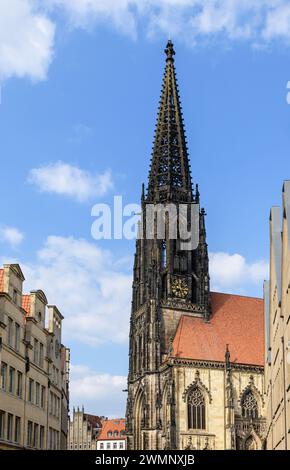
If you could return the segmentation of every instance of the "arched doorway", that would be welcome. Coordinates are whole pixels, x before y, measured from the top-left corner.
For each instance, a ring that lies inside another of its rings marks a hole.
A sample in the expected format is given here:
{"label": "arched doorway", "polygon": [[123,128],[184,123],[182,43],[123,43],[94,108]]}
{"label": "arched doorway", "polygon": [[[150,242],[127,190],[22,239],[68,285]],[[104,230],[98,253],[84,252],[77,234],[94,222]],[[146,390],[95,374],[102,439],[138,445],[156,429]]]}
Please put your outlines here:
{"label": "arched doorway", "polygon": [[137,450],[144,450],[144,445],[142,432],[142,428],[144,428],[145,418],[145,403],[143,391],[140,391],[136,398],[134,410],[134,449]]}
{"label": "arched doorway", "polygon": [[257,443],[255,439],[251,434],[246,440],[244,445],[244,449],[247,450],[258,450]]}

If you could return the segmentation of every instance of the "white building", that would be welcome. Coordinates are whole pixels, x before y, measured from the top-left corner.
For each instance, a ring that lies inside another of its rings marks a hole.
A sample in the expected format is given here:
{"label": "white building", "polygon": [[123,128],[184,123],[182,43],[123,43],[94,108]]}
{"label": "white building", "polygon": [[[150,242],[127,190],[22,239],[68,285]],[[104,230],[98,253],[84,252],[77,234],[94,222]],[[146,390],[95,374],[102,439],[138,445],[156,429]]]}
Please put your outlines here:
{"label": "white building", "polygon": [[102,429],[99,436],[97,440],[97,450],[125,450],[126,448],[125,420],[126,419],[107,419],[102,422]]}

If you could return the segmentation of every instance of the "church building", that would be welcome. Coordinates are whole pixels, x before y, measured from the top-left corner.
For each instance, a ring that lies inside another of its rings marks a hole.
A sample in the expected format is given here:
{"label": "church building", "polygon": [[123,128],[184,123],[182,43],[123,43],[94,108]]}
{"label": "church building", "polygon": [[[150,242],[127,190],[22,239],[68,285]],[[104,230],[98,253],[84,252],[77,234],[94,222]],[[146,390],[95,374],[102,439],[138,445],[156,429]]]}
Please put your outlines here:
{"label": "church building", "polygon": [[[258,450],[263,448],[266,429],[263,392],[264,388],[264,308],[262,299],[210,291],[209,262],[205,223],[205,210],[200,207],[200,193],[197,185],[193,191],[188,153],[175,70],[173,43],[169,41],[166,48],[166,64],[147,190],[142,190],[142,216],[134,263],[132,308],[130,326],[128,392],[126,418],[128,449],[146,450],[181,449],[217,450],[228,449]],[[148,206],[175,205],[178,211],[181,204],[187,206],[189,218],[188,225],[198,224],[198,243],[190,249],[185,249],[178,221],[177,238],[171,238],[166,215],[164,237],[146,237],[146,215]],[[197,218],[192,216],[192,207],[197,208]]]}

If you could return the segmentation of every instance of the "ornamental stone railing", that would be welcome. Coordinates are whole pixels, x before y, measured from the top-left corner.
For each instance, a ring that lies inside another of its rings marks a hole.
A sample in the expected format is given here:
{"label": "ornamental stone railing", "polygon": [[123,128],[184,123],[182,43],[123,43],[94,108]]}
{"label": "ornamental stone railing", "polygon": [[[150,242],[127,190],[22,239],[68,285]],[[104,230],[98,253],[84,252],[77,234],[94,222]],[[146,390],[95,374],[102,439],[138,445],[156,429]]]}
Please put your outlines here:
{"label": "ornamental stone railing", "polygon": [[181,439],[182,449],[187,450],[215,450],[215,435],[204,432],[199,432],[189,431],[181,434]]}

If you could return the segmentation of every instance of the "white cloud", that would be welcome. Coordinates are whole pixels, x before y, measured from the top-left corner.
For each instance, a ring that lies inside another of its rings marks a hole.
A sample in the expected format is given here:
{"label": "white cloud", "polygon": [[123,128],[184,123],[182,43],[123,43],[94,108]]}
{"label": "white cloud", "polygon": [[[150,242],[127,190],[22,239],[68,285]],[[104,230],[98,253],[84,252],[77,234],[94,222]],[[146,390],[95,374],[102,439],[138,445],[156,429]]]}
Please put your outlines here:
{"label": "white cloud", "polygon": [[56,304],[65,317],[64,332],[66,342],[72,339],[94,346],[103,343],[126,343],[128,339],[129,320],[131,296],[131,274],[132,262],[128,264],[128,270],[120,269],[111,252],[99,248],[96,244],[80,239],[51,236],[46,239],[44,247],[37,253],[37,262],[22,265],[24,274],[27,280],[25,289],[44,289],[50,303]]}
{"label": "white cloud", "polygon": [[54,193],[71,197],[79,201],[85,201],[95,196],[104,196],[113,185],[111,173],[110,171],[105,171],[104,173],[94,175],[75,166],[60,161],[42,167],[31,169],[28,178],[28,182],[37,186],[39,190],[43,192]]}
{"label": "white cloud", "polygon": [[13,76],[20,77],[28,77],[34,81],[42,80],[46,78],[47,72],[53,56],[53,46],[55,29],[55,25],[46,15],[35,8],[36,2],[32,0],[0,0],[0,80],[4,80]]}
{"label": "white cloud", "polygon": [[270,42],[278,39],[288,45],[290,44],[290,11],[289,0],[0,0],[0,81],[14,76],[19,77],[28,77],[35,81],[45,79],[52,60],[56,27],[62,27],[64,21],[68,26],[68,32],[76,27],[91,30],[102,23],[136,40],[140,33],[150,37],[162,34],[166,38],[170,36],[191,45],[197,45],[220,39],[230,42],[237,41],[247,41],[261,50]]}
{"label": "white cloud", "polygon": [[85,411],[99,415],[118,418],[124,417],[125,411],[125,406],[126,394],[121,391],[127,387],[127,378],[124,376],[105,374],[98,374],[91,370],[87,367],[82,365],[73,365],[72,363],[70,371],[70,398],[71,408],[74,406],[84,405]]}
{"label": "white cloud", "polygon": [[24,238],[24,234],[18,229],[14,227],[11,227],[7,226],[5,227],[0,227],[0,241],[5,242],[9,244],[14,248],[18,246],[23,240]]}
{"label": "white cloud", "polygon": [[136,27],[137,27],[135,14],[131,7],[135,7],[136,2],[131,0],[45,0],[44,3],[49,11],[59,10],[65,12],[70,28],[92,28],[95,23],[99,23],[112,24],[117,30],[134,38],[136,37]]}
{"label": "white cloud", "polygon": [[279,7],[268,12],[266,18],[266,24],[264,29],[263,34],[266,39],[281,38],[290,38],[290,7],[289,2],[285,3],[286,2],[279,2],[281,3]]}
{"label": "white cloud", "polygon": [[[106,343],[126,344],[128,340],[130,308],[131,303],[132,267],[133,260],[129,259],[124,263],[125,258],[121,259],[116,258],[110,251],[102,249],[95,243],[71,237],[49,236],[41,250],[37,254],[37,260],[33,263],[20,263],[26,278],[25,291],[39,288],[44,290],[50,303],[56,304],[65,317],[64,328],[65,344],[72,340],[95,346]],[[251,263],[247,262],[245,258],[239,254],[217,253],[210,253],[211,290],[238,293],[246,295],[260,295],[262,288],[263,280],[268,277],[268,263],[263,260]]]}
{"label": "white cloud", "polygon": [[239,254],[235,254],[231,255],[223,252],[209,253],[211,284],[211,290],[243,294],[247,294],[251,290],[258,290],[261,294],[263,281],[263,280],[269,277],[269,269],[268,262],[264,260],[257,261],[252,263],[247,262],[243,256]]}
{"label": "white cloud", "polygon": [[250,40],[255,44],[260,41],[268,41],[278,36],[288,41],[290,37],[288,0],[159,0],[46,0],[46,6],[51,10],[57,9],[64,12],[71,27],[91,28],[94,23],[102,21],[112,25],[122,32],[135,38],[144,25],[147,32],[150,36],[161,33],[167,36],[171,35],[191,44],[220,35],[229,40]]}

